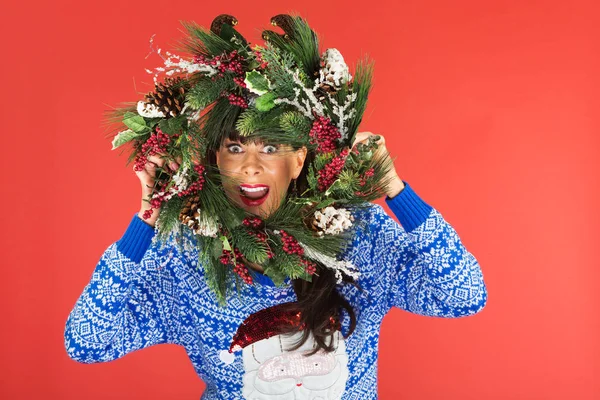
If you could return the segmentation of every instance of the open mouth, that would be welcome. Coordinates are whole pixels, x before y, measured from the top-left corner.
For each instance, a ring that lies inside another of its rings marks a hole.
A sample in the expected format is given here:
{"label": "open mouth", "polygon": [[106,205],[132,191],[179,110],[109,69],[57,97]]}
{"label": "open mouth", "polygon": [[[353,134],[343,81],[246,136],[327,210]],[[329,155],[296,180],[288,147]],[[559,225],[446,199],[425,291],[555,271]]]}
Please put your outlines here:
{"label": "open mouth", "polygon": [[241,200],[247,205],[252,206],[256,206],[262,204],[266,199],[269,193],[269,186],[260,184],[251,185],[247,184],[243,184],[239,186],[240,196]]}

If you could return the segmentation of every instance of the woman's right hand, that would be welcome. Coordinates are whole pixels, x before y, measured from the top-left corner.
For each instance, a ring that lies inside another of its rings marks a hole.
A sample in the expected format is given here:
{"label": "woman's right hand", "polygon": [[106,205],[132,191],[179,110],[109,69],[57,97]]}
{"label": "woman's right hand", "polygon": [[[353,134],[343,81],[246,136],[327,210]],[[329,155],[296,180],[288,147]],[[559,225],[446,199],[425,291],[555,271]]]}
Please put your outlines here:
{"label": "woman's right hand", "polygon": [[174,172],[178,169],[181,162],[181,157],[177,157],[177,160],[169,160],[167,155],[163,153],[159,153],[147,157],[147,162],[143,170],[139,171],[135,171],[135,165],[134,167],[134,171],[140,181],[142,190],[141,207],[138,216],[145,222],[154,227],[159,213],[157,209],[152,209],[152,214],[150,218],[144,220],[143,215],[146,210],[150,209],[150,205],[148,201],[152,193],[155,182],[157,168],[162,167],[167,164],[169,169]]}

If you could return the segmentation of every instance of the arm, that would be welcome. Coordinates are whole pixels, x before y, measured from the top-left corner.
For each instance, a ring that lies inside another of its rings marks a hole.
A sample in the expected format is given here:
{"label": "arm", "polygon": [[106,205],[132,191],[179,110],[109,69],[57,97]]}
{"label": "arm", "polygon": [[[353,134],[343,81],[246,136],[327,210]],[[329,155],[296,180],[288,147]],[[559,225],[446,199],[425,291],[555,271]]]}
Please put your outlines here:
{"label": "arm", "polygon": [[90,363],[110,361],[121,357],[130,352],[160,343],[177,343],[179,327],[179,303],[177,285],[171,266],[171,259],[176,253],[175,246],[167,246],[163,252],[150,247],[155,231],[135,214],[122,238],[109,246],[96,266],[90,281],[84,289],[67,319],[64,333],[65,347],[70,358],[83,363]]}
{"label": "arm", "polygon": [[416,314],[441,317],[457,317],[475,314],[483,308],[487,301],[487,292],[482,273],[477,260],[463,245],[455,230],[442,216],[438,211],[426,203],[404,182],[405,186],[399,194],[392,198],[387,197],[386,202],[403,226],[401,226],[384,212],[383,208],[377,205],[373,207],[369,224],[375,268],[382,278],[379,282],[384,282],[384,294],[382,300],[385,312],[394,306]]}

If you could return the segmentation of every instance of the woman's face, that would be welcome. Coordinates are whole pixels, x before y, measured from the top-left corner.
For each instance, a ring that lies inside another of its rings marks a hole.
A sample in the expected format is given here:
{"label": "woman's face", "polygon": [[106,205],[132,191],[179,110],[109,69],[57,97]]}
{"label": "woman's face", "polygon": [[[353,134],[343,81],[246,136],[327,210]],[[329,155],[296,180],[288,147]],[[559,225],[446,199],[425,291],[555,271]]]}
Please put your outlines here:
{"label": "woman's face", "polygon": [[216,162],[221,174],[232,179],[224,179],[225,194],[240,207],[250,212],[265,218],[278,208],[285,197],[291,180],[297,178],[301,171],[306,157],[307,149],[294,150],[288,145],[274,145],[257,142],[248,142],[244,145],[239,141],[225,140],[216,153]]}

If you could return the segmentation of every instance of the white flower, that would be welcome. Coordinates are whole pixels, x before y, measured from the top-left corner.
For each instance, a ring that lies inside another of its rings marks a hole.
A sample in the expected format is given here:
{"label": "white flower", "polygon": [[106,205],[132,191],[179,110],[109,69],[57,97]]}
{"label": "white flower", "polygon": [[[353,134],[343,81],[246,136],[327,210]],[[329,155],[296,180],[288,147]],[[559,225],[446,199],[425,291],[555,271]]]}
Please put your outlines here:
{"label": "white flower", "polygon": [[336,209],[332,206],[328,206],[321,210],[317,210],[314,214],[314,225],[319,228],[318,235],[321,236],[325,234],[329,234],[333,235],[341,233],[352,226],[352,222],[354,218],[350,212],[343,208]]}
{"label": "white flower", "polygon": [[147,103],[143,101],[139,101],[137,104],[137,113],[143,117],[150,118],[156,118],[160,117],[161,118],[165,117],[164,113],[159,110],[157,106],[151,103]]}

